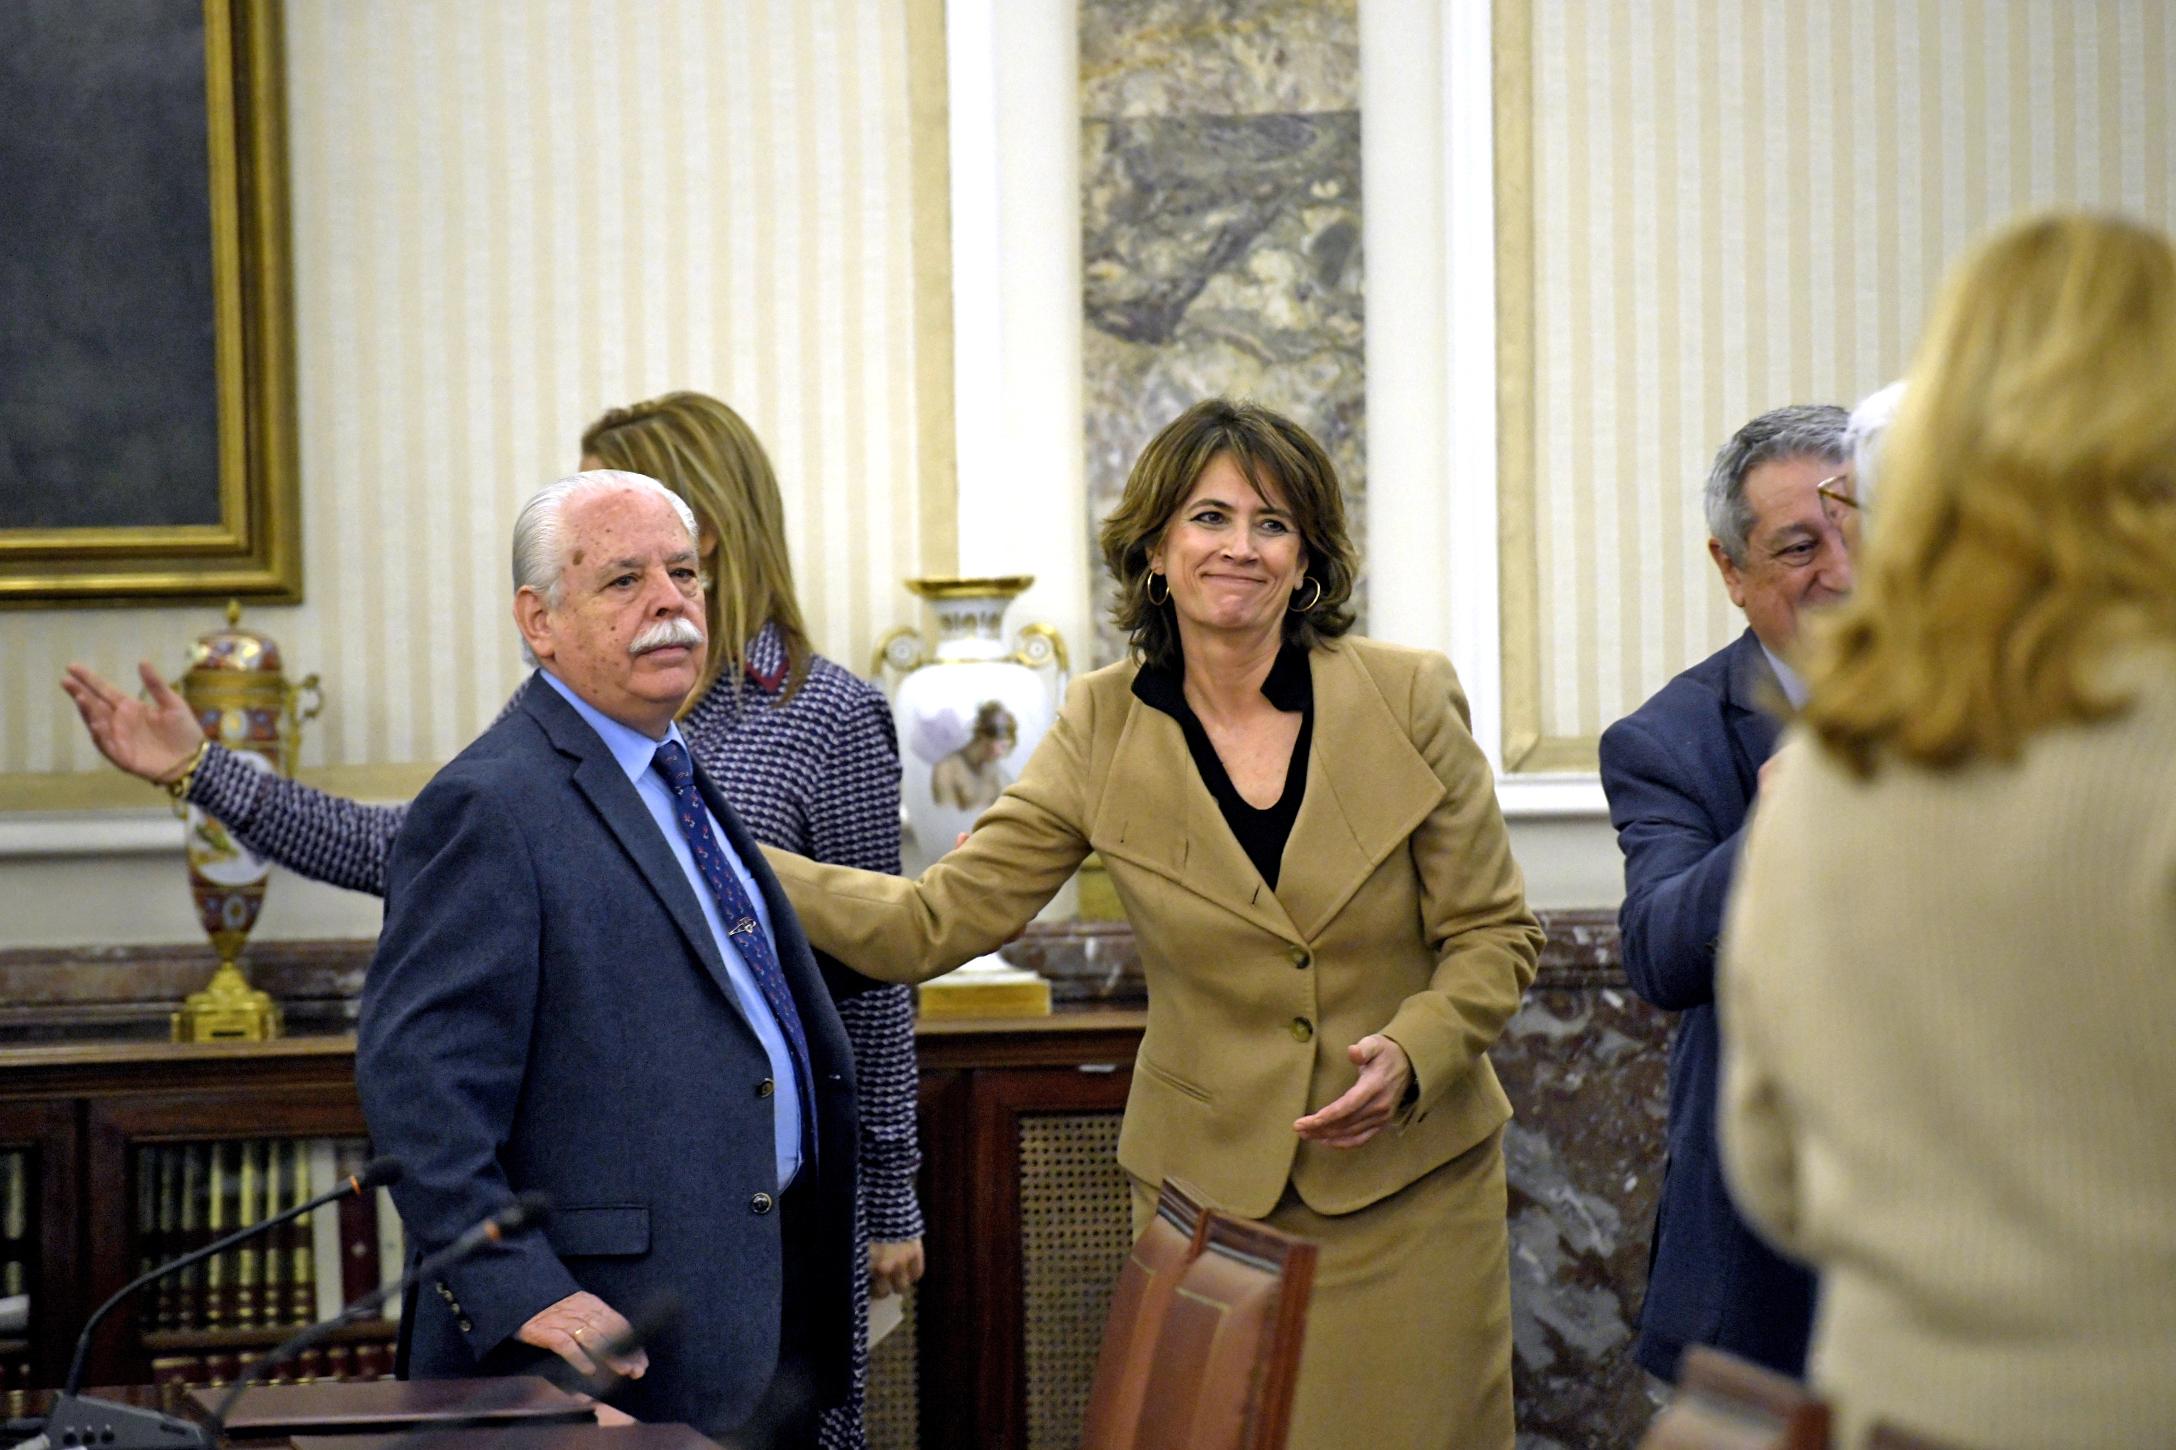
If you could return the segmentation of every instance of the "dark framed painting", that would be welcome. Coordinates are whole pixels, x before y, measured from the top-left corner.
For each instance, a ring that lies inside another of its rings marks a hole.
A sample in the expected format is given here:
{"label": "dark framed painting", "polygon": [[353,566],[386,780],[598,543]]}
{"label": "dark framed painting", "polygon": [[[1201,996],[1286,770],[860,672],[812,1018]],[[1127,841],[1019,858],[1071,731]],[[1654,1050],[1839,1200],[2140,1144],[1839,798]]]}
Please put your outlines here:
{"label": "dark framed painting", "polygon": [[290,603],[302,598],[279,0],[8,0],[0,6],[0,79],[11,101],[0,117],[0,190],[12,215],[0,235],[0,606],[84,606],[230,594]]}

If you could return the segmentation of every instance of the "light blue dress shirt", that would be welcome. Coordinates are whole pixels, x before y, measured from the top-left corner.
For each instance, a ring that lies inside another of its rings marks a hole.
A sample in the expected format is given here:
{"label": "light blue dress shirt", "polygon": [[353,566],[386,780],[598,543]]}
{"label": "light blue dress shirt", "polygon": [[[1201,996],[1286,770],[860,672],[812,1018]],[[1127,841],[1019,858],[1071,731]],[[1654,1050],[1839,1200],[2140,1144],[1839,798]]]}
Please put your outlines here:
{"label": "light blue dress shirt", "polygon": [[1762,642],[1762,651],[1775,674],[1780,688],[1794,711],[1803,710],[1810,691],[1797,673]]}
{"label": "light blue dress shirt", "polygon": [[[755,1032],[770,1061],[775,1090],[768,1100],[773,1110],[778,1189],[782,1194],[801,1166],[802,1099],[789,1045],[751,970],[728,935],[716,899],[700,873],[679,822],[672,792],[652,762],[664,740],[654,740],[596,710],[546,669],[538,672],[595,731],[629,778],[672,851],[702,911],[722,959],[742,1013]],[[704,810],[722,856],[753,904],[762,930],[776,943],[766,900],[714,815]],[[681,740],[676,723],[669,727],[665,740]]]}

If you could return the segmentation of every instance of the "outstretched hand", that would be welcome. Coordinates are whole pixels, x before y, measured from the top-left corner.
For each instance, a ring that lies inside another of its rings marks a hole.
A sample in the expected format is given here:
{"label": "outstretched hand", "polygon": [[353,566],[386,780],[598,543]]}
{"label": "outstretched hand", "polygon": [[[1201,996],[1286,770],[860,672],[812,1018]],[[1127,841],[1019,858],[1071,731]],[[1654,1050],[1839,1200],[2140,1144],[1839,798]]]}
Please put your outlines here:
{"label": "outstretched hand", "polygon": [[95,745],[112,764],[153,784],[165,784],[178,776],[205,737],[188,703],[167,684],[146,660],[138,665],[145,692],[143,699],[129,696],[84,665],[71,663],[60,685],[75,705]]}
{"label": "outstretched hand", "polygon": [[1344,1094],[1315,1113],[1298,1119],[1293,1126],[1300,1137],[1337,1148],[1357,1148],[1372,1139],[1395,1116],[1413,1076],[1408,1055],[1396,1042],[1380,1034],[1371,1034],[1348,1048],[1348,1057],[1360,1069],[1358,1081]]}

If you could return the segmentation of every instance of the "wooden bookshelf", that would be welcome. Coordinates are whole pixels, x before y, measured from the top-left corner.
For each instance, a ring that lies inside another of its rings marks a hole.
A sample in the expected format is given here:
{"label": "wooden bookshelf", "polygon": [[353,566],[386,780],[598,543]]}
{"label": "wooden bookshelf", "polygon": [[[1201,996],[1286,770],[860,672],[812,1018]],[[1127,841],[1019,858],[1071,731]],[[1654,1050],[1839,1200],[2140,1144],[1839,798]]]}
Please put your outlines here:
{"label": "wooden bookshelf", "polygon": [[[0,1374],[8,1385],[59,1383],[87,1312],[150,1266],[305,1197],[314,1184],[295,1178],[297,1158],[315,1144],[339,1145],[341,1167],[367,1156],[363,1120],[353,1087],[353,1039],[322,1036],[259,1044],[77,1043],[0,1048],[0,1152],[18,1150],[30,1157],[35,1198],[29,1332],[15,1355],[0,1341]],[[323,1267],[334,1282],[298,1301],[295,1261],[310,1229],[267,1236],[288,1257],[275,1276],[282,1302],[263,1297],[266,1243],[253,1246],[247,1264],[251,1298],[240,1296],[245,1260],[237,1249],[200,1268],[186,1286],[143,1291],[122,1304],[100,1328],[87,1366],[92,1383],[123,1384],[179,1379],[213,1382],[347,1298],[342,1257]],[[336,1336],[328,1373],[389,1374],[395,1325],[381,1320]],[[176,1212],[162,1221],[162,1192],[170,1210],[179,1184],[157,1182],[160,1165],[185,1160],[200,1179],[190,1185],[197,1211],[184,1229]],[[381,1265],[374,1217],[368,1276],[373,1285],[398,1264]],[[213,1163],[225,1179],[216,1220],[210,1210]],[[277,1193],[261,1180],[269,1162],[285,1165]],[[258,1181],[241,1187],[244,1162],[254,1165]],[[328,1186],[335,1175],[311,1164]],[[247,1323],[221,1323],[247,1312]]]}
{"label": "wooden bookshelf", "polygon": [[[170,1355],[197,1353],[234,1353],[272,1348],[294,1334],[301,1326],[284,1326],[213,1330],[151,1330],[142,1335],[143,1347],[153,1355]],[[392,1338],[385,1325],[365,1322],[331,1331],[326,1342],[338,1344],[366,1344],[389,1343]]]}

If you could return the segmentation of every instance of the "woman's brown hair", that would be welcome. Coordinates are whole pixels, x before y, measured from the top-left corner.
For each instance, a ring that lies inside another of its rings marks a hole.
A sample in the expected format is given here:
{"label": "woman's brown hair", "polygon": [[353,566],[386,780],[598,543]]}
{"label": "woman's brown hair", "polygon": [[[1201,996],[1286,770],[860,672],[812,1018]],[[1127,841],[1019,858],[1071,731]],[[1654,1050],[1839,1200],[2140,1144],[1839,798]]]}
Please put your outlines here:
{"label": "woman's brown hair", "polygon": [[1283,624],[1285,643],[1310,650],[1349,631],[1354,623],[1351,599],[1357,576],[1357,557],[1349,535],[1337,470],[1322,447],[1297,423],[1255,404],[1212,398],[1191,406],[1152,438],[1131,470],[1120,503],[1104,521],[1100,534],[1102,554],[1117,591],[1112,616],[1144,663],[1169,669],[1179,662],[1179,639],[1167,592],[1161,602],[1151,600],[1149,556],[1178,509],[1210,463],[1219,456],[1229,456],[1260,495],[1272,483],[1282,495],[1308,556],[1308,573],[1293,602],[1296,607],[1317,593],[1309,607],[1287,609]]}

